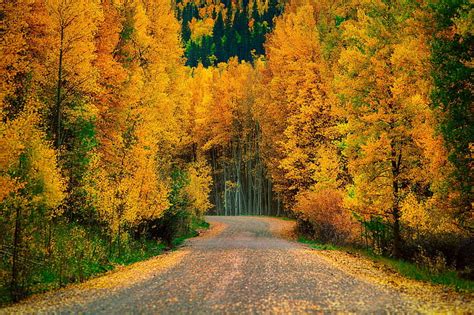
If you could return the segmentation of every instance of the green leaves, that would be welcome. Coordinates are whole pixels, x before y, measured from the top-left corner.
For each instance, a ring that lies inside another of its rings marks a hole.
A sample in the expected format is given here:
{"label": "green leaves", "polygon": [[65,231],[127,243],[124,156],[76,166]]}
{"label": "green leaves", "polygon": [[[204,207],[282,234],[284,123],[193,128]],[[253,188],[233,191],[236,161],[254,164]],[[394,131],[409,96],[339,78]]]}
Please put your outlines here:
{"label": "green leaves", "polygon": [[473,74],[472,61],[474,53],[474,37],[472,33],[462,31],[456,28],[455,21],[462,24],[462,19],[469,19],[468,11],[473,10],[472,2],[465,0],[441,0],[432,5],[435,17],[437,31],[434,35],[431,45],[432,53],[431,60],[433,67],[433,74],[434,88],[431,96],[434,107],[440,110],[440,129],[444,137],[446,146],[449,151],[449,160],[455,165],[454,176],[461,192],[460,202],[463,209],[460,214],[462,218],[469,210],[472,197],[472,180],[470,167],[472,152],[471,142],[474,137],[474,117],[472,113],[472,88],[470,88]]}

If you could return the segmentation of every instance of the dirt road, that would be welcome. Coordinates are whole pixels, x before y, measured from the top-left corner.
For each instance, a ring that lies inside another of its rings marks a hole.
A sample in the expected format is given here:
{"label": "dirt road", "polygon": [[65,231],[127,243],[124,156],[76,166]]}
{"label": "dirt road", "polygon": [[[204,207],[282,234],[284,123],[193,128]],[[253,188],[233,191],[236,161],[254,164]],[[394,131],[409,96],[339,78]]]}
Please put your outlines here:
{"label": "dirt road", "polygon": [[11,308],[4,309],[0,312],[41,312],[122,313],[151,313],[170,314],[193,313],[198,314],[221,313],[235,314],[248,313],[302,313],[335,312],[412,312],[421,308],[419,302],[396,289],[363,278],[349,272],[316,252],[298,243],[284,238],[293,227],[293,222],[261,217],[207,217],[213,228],[203,236],[189,240],[184,247],[174,252],[124,268],[114,273],[54,292],[37,296]]}

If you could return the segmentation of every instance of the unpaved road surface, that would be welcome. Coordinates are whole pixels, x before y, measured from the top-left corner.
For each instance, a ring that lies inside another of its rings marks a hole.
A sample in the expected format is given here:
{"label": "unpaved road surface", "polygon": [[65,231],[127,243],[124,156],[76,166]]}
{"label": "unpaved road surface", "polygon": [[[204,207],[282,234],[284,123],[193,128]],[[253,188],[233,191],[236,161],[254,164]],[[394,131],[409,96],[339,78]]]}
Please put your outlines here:
{"label": "unpaved road surface", "polygon": [[146,262],[136,264],[88,282],[34,297],[10,308],[0,310],[7,313],[13,312],[96,313],[143,313],[176,314],[188,313],[199,314],[222,313],[231,314],[254,313],[274,313],[367,312],[374,313],[412,312],[419,309],[418,302],[404,295],[398,290],[372,282],[347,272],[333,264],[315,251],[283,237],[289,233],[295,223],[272,218],[256,217],[207,217],[213,228],[202,236],[189,240],[183,248],[169,254],[163,255]]}

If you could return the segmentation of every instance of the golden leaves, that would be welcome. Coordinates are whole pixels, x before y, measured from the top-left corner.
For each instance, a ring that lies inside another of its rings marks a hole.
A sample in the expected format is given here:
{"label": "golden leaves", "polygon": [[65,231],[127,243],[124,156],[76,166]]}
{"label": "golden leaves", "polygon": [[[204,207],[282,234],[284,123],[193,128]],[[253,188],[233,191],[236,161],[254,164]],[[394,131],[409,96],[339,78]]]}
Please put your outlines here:
{"label": "golden leaves", "polygon": [[190,165],[188,169],[189,179],[189,184],[186,188],[186,192],[188,196],[192,203],[192,207],[196,213],[197,217],[202,217],[206,211],[212,207],[212,205],[209,200],[211,189],[212,179],[211,172],[211,168],[207,165],[205,161],[199,161]]}
{"label": "golden leaves", "polygon": [[47,56],[48,76],[51,76],[50,81],[55,82],[58,69],[58,61],[62,53],[63,79],[65,83],[66,97],[74,90],[80,90],[87,94],[95,92],[97,88],[96,82],[97,78],[97,71],[92,64],[96,56],[95,52],[94,37],[97,31],[97,25],[103,20],[103,16],[99,1],[90,1],[80,0],[76,1],[68,0],[46,0],[46,9],[50,19],[47,25],[48,35],[52,38],[52,42],[51,46],[47,48]]}
{"label": "golden leaves", "polygon": [[319,157],[325,156],[324,150],[335,154],[334,141],[339,135],[336,125],[341,111],[337,110],[337,99],[334,95],[331,83],[333,76],[331,69],[332,60],[325,55],[325,47],[321,36],[329,35],[321,31],[329,15],[326,2],[295,5],[289,8],[284,15],[277,20],[275,29],[268,39],[266,47],[268,57],[267,68],[265,73],[266,86],[258,100],[259,110],[264,114],[259,114],[260,122],[264,136],[264,141],[268,141],[268,146],[273,150],[279,161],[278,168],[273,168],[272,175],[275,180],[282,181],[284,186],[295,192],[308,189],[319,180],[327,184],[333,180],[328,178],[327,168],[333,169],[332,160]]}
{"label": "golden leaves", "polygon": [[[422,10],[416,6],[396,2],[391,5],[378,5],[370,3],[361,3],[356,18],[344,24],[343,35],[345,46],[341,53],[339,61],[340,68],[337,86],[345,101],[344,107],[348,116],[348,133],[345,153],[349,158],[348,165],[355,184],[355,195],[349,203],[354,203],[353,198],[358,198],[360,202],[358,207],[366,206],[372,213],[385,213],[406,197],[413,185],[429,185],[435,183],[435,173],[440,174],[441,166],[446,163],[446,155],[434,128],[436,122],[429,103],[430,83],[429,62],[430,55],[427,33],[421,22],[417,21]],[[435,171],[430,167],[438,164]]]}
{"label": "golden leaves", "polygon": [[[104,79],[101,91],[109,90],[109,98],[102,99],[98,116],[102,118],[99,134],[100,141],[95,163],[89,174],[89,192],[95,196],[94,200],[101,218],[109,224],[110,232],[114,234],[119,232],[121,226],[133,226],[144,220],[160,218],[166,209],[170,207],[168,197],[170,190],[170,171],[174,156],[189,143],[187,132],[189,95],[185,89],[186,75],[181,58],[182,51],[179,40],[179,25],[174,16],[169,3],[164,1],[134,1],[118,5],[102,4],[105,10],[117,14],[123,10],[128,14],[124,17],[132,30],[128,38],[119,38],[119,17],[108,16],[99,30],[98,44],[104,49],[100,52],[99,72]],[[115,58],[110,55],[116,53],[110,50],[113,42],[120,47],[121,56]],[[105,29],[110,23],[116,34],[111,34],[110,29]],[[115,39],[110,42],[110,35]]]}
{"label": "golden leaves", "polygon": [[[3,149],[0,155],[0,180],[3,184],[0,189],[0,201],[15,195],[19,198],[24,198],[30,202],[30,205],[44,205],[49,209],[53,209],[59,205],[65,196],[63,178],[60,176],[56,159],[56,152],[50,148],[50,144],[45,140],[45,135],[37,126],[38,116],[33,113],[28,111],[23,113],[13,121],[9,121],[0,125],[0,144]],[[28,191],[21,194],[16,194],[19,190],[28,186]],[[32,186],[41,187],[38,189],[32,189]]]}
{"label": "golden leaves", "polygon": [[[191,39],[195,41],[196,41],[203,37],[204,36],[208,36],[212,35],[213,28],[214,24],[214,20],[210,17],[208,17],[204,19],[197,19],[193,18],[189,24],[189,25],[191,32]],[[204,9],[206,8],[202,8],[200,9]]]}
{"label": "golden leaves", "polygon": [[194,70],[194,75],[191,81],[192,87],[192,109],[195,115],[193,121],[193,128],[192,133],[196,141],[203,150],[206,151],[214,147],[224,147],[234,138],[240,136],[238,128],[234,128],[234,123],[242,124],[245,115],[252,115],[253,110],[252,107],[254,97],[255,89],[254,83],[257,78],[258,73],[254,70],[250,64],[244,62],[240,63],[235,59],[231,59],[228,64],[221,63],[217,68],[211,68],[205,69],[200,66]]}

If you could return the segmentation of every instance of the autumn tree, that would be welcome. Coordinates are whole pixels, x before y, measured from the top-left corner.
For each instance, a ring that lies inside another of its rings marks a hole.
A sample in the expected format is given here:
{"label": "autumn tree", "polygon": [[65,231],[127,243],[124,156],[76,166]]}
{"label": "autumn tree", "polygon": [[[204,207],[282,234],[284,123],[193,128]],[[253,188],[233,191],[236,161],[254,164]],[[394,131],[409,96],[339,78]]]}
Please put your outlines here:
{"label": "autumn tree", "polygon": [[344,48],[339,59],[340,73],[336,82],[348,119],[348,133],[344,142],[345,152],[349,160],[348,168],[354,182],[350,190],[349,207],[362,214],[377,214],[391,220],[393,237],[392,255],[400,257],[401,245],[401,228],[400,219],[403,213],[402,205],[406,197],[413,193],[417,198],[427,198],[437,190],[443,179],[438,175],[446,164],[442,141],[435,133],[435,118],[430,106],[430,65],[429,34],[423,23],[425,17],[422,3],[410,3],[399,1],[389,3],[377,1],[370,4],[363,2],[357,4],[357,17],[343,23]]}
{"label": "autumn tree", "polygon": [[[97,70],[94,66],[94,61],[96,57],[95,48],[95,36],[99,22],[103,19],[103,14],[98,1],[47,0],[35,2],[39,13],[46,17],[44,23],[39,28],[50,43],[44,49],[45,56],[44,60],[45,70],[40,79],[41,88],[39,95],[46,106],[45,114],[49,118],[45,124],[48,128],[49,134],[60,154],[60,163],[63,175],[67,178],[67,198],[68,210],[64,214],[72,220],[83,221],[91,216],[92,206],[88,200],[85,188],[84,176],[88,170],[92,151],[97,143],[95,125],[97,107],[93,97],[97,87]],[[37,33],[36,38],[41,39],[41,35]]]}
{"label": "autumn tree", "polygon": [[11,258],[7,264],[11,269],[11,277],[5,277],[5,281],[9,281],[10,290],[13,300],[17,300],[23,296],[26,290],[25,286],[32,274],[29,262],[42,254],[45,246],[37,239],[43,236],[46,240],[45,244],[50,244],[51,240],[43,227],[45,222],[50,222],[51,218],[59,214],[57,209],[64,197],[64,184],[58,168],[56,151],[51,146],[41,125],[41,110],[45,108],[40,102],[36,94],[40,88],[37,78],[32,73],[43,69],[37,59],[32,58],[43,42],[34,38],[38,31],[35,27],[42,24],[40,19],[45,17],[36,13],[41,7],[26,1],[15,1],[2,4],[2,35],[1,46],[2,59],[0,70],[2,85],[2,93],[0,97],[0,145],[2,149],[0,156],[0,213],[2,234],[0,240],[2,256]]}
{"label": "autumn tree", "polygon": [[[67,115],[74,119],[78,107],[80,107],[78,99],[90,95],[96,87],[96,71],[93,67],[94,53],[94,38],[97,23],[103,17],[98,2],[92,1],[48,0],[46,4],[47,13],[50,17],[49,31],[53,41],[48,53],[48,59],[50,71],[47,75],[51,85],[51,92],[54,96],[52,103],[53,131],[56,147],[60,147],[65,140],[63,116]],[[81,107],[85,108],[92,105],[87,103]]]}
{"label": "autumn tree", "polygon": [[[148,8],[141,1],[125,3],[121,8],[109,3],[103,3],[104,9],[108,14],[100,29],[97,43],[100,48],[97,63],[104,80],[102,97],[109,95],[103,101],[101,114],[100,136],[101,142],[98,147],[95,168],[90,176],[89,190],[95,197],[100,217],[109,224],[112,239],[116,239],[120,253],[122,232],[128,227],[136,225],[142,220],[159,217],[168,206],[165,169],[160,177],[159,168],[160,158],[158,144],[166,141],[168,122],[160,119],[169,118],[158,114],[171,108],[162,108],[171,102],[165,93],[158,97],[159,93],[164,90],[168,79],[166,69],[173,66],[157,58],[165,55],[172,59],[169,42],[158,45],[156,36],[163,36],[166,28],[170,26],[170,21],[162,19],[162,24],[151,25],[152,14],[165,14],[166,10],[157,12],[153,2]],[[119,9],[126,12],[124,20],[119,19],[118,15]],[[116,47],[119,54],[113,58]],[[171,31],[166,36],[173,36]]]}
{"label": "autumn tree", "polygon": [[211,192],[212,179],[211,174],[211,168],[206,162],[202,160],[198,160],[190,165],[188,170],[189,178],[189,183],[186,188],[186,192],[191,203],[192,208],[198,218],[202,218],[205,213],[212,207],[209,197]]}
{"label": "autumn tree", "polygon": [[322,2],[301,4],[296,1],[289,4],[283,16],[277,20],[275,28],[266,45],[268,63],[264,73],[267,81],[263,86],[258,112],[267,148],[273,158],[268,159],[272,172],[272,178],[282,191],[286,191],[285,195],[288,204],[292,204],[296,195],[301,191],[328,188],[337,189],[340,185],[340,151],[336,145],[341,136],[337,126],[339,119],[337,109],[337,100],[332,90],[332,65],[334,61],[333,52],[329,50],[327,38],[337,31],[333,17],[338,7],[337,3]]}
{"label": "autumn tree", "polygon": [[236,59],[232,59],[226,64],[222,63],[216,68],[206,68],[199,66],[193,70],[193,79],[190,84],[192,93],[191,100],[191,107],[195,118],[191,134],[200,154],[208,158],[212,167],[213,178],[212,201],[215,206],[214,211],[219,214],[253,214],[272,213],[278,210],[266,169],[264,165],[260,150],[261,131],[255,113],[256,88],[260,79],[259,61],[255,62],[257,68],[246,62],[240,62]]}

